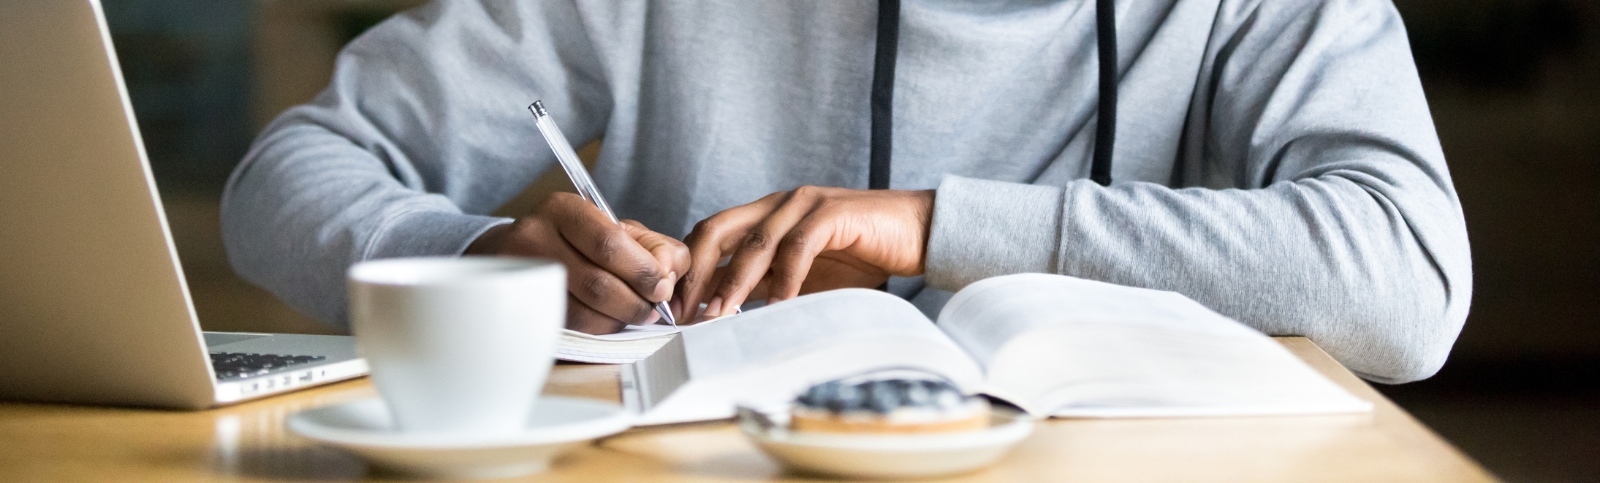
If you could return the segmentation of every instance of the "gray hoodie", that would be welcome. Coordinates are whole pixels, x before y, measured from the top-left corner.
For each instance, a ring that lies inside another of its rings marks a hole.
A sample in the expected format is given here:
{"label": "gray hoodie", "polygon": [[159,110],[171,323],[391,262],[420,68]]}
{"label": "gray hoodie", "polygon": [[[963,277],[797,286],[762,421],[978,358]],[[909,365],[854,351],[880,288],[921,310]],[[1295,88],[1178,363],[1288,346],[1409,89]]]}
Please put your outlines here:
{"label": "gray hoodie", "polygon": [[[1308,336],[1353,371],[1376,381],[1401,382],[1428,377],[1441,366],[1467,314],[1473,284],[1465,226],[1398,14],[1386,0],[1118,0],[1121,94],[1111,187],[1087,181],[1097,116],[1094,1],[907,0],[902,10],[893,122],[893,189],[938,189],[924,280],[896,280],[893,290],[929,309],[971,281],[1008,273],[1047,272],[1178,292],[1269,334]],[[287,110],[264,131],[231,179],[223,201],[224,240],[236,271],[305,312],[342,328],[345,323],[344,269],[356,261],[385,257],[458,254],[485,229],[508,220],[485,215],[511,199],[555,162],[524,106],[540,98],[575,144],[605,138],[594,178],[620,215],[677,238],[709,214],[804,184],[866,188],[876,2],[441,0],[390,19],[357,38],[340,54],[332,84],[312,103]]]}

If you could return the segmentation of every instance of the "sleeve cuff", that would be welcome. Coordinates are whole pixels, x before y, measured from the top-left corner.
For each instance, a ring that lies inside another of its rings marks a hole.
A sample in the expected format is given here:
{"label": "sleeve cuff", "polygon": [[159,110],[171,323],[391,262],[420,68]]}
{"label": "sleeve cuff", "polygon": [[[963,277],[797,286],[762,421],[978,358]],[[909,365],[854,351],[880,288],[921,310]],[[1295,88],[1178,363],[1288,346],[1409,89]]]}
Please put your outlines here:
{"label": "sleeve cuff", "polygon": [[382,229],[378,239],[371,243],[361,258],[365,260],[402,257],[427,256],[459,256],[481,235],[492,227],[513,222],[508,218],[482,216],[445,212],[415,212],[397,217],[386,227]]}
{"label": "sleeve cuff", "polygon": [[954,292],[969,284],[988,277],[1019,273],[1055,273],[1057,265],[1057,253],[1060,242],[1064,190],[1058,187],[980,180],[946,175],[936,191],[933,218],[926,253],[926,280],[929,286]]}

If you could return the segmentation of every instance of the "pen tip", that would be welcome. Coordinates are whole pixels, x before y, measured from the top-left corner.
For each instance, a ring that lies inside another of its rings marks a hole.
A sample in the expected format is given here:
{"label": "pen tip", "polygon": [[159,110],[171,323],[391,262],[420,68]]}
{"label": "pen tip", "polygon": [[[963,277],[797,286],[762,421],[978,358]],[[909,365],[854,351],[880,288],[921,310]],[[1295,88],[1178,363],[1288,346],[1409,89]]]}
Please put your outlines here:
{"label": "pen tip", "polygon": [[542,104],[542,101],[536,101],[527,108],[531,111],[537,116],[544,116],[548,115],[547,112]]}
{"label": "pen tip", "polygon": [[655,312],[659,315],[661,320],[671,324],[674,328],[677,325],[674,314],[666,302],[659,302],[654,305]]}

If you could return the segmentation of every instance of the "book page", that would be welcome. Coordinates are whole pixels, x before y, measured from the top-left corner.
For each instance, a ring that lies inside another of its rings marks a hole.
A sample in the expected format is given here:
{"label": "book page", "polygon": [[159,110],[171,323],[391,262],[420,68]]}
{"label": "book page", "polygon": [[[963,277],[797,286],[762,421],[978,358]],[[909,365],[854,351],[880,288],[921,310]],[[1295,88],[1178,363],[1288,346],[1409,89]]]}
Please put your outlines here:
{"label": "book page", "polygon": [[848,289],[815,294],[777,305],[726,318],[718,323],[688,328],[685,332],[686,350],[691,354],[690,369],[696,377],[716,375],[721,372],[783,359],[842,342],[877,335],[922,338],[934,343],[951,344],[914,306],[899,298],[876,290]]}
{"label": "book page", "polygon": [[[895,296],[872,290],[848,289],[810,295],[722,319],[715,324],[685,327],[681,333],[682,351],[664,349],[631,367],[636,380],[645,381],[649,393],[639,397],[644,413],[638,424],[646,425],[731,417],[735,403],[789,400],[810,385],[875,369],[914,368],[942,375],[961,386],[974,389],[983,382],[977,366],[912,305]],[[676,376],[657,375],[666,372],[683,373]]]}
{"label": "book page", "polygon": [[1267,336],[1176,293],[1121,286],[1055,275],[1030,274],[994,278],[974,284],[957,295],[940,315],[940,326],[984,366],[992,391],[1034,414],[1077,417],[1132,417],[1300,414],[1366,411],[1371,406],[1331,382]]}
{"label": "book page", "polygon": [[937,325],[972,356],[980,365],[986,367],[1002,345],[1028,330],[1066,322],[1113,320],[1123,323],[1188,333],[1249,335],[1256,332],[1212,312],[1178,293],[1122,286],[1058,275],[1040,274],[1019,274],[986,279],[970,285],[956,294],[940,313]]}
{"label": "book page", "polygon": [[1271,415],[1355,412],[1370,410],[1370,404],[1351,395],[1297,358],[1285,348],[1264,335],[1246,336],[1186,333],[1128,324],[1094,322],[1051,326],[1031,331],[1007,344],[989,366],[989,384],[1008,390],[1013,397],[1027,401],[1030,412],[1063,417],[1149,417]]}

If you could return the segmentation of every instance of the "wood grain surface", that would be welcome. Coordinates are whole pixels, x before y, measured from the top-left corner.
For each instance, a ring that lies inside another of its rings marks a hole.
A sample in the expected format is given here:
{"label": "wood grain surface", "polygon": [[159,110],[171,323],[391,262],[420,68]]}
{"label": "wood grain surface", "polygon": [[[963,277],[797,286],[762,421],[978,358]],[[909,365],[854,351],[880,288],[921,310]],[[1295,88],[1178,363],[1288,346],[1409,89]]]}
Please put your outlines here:
{"label": "wood grain surface", "polygon": [[[941,480],[971,482],[1051,481],[1212,481],[1219,482],[1366,481],[1494,481],[1494,477],[1345,369],[1305,338],[1278,338],[1289,350],[1358,396],[1376,404],[1374,413],[1361,415],[1177,419],[1051,420],[1042,422],[1033,435],[993,468]],[[327,481],[404,479],[370,471],[359,458],[335,448],[322,446],[287,432],[283,421],[295,411],[377,395],[365,378],[234,406],[197,412],[0,402],[0,481]],[[550,472],[522,478],[528,481],[812,481],[808,476],[788,473],[746,441],[731,423],[720,422],[634,430],[596,442],[562,457]],[[557,365],[544,392],[618,401],[618,365]]]}

